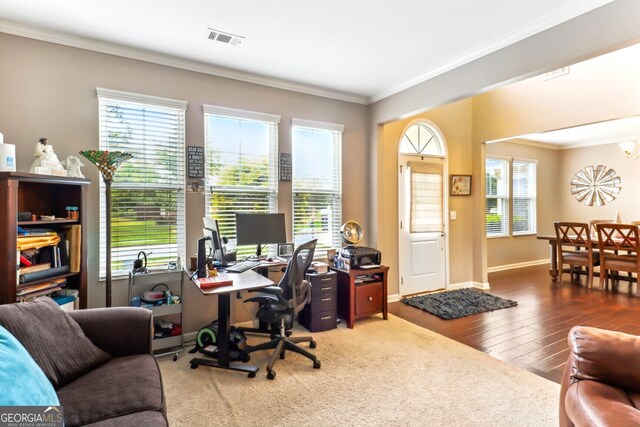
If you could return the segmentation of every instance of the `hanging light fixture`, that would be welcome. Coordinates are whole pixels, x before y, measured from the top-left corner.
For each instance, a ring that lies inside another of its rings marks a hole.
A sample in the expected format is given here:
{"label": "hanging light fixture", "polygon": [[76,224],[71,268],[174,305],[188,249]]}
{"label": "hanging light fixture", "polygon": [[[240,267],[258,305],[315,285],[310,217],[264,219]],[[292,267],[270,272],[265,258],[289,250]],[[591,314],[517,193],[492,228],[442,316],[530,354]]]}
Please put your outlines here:
{"label": "hanging light fixture", "polygon": [[635,160],[640,158],[640,151],[639,153],[637,149],[638,147],[638,142],[636,141],[627,141],[619,144],[620,149],[626,154],[627,158],[633,159]]}

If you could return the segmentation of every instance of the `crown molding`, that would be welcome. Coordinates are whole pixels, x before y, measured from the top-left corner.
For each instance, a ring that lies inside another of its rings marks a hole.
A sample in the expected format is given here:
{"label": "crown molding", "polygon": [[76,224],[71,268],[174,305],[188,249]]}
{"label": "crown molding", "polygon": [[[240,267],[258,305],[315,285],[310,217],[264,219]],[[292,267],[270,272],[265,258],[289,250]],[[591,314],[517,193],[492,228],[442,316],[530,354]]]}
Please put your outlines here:
{"label": "crown molding", "polygon": [[96,40],[15,23],[0,19],[0,32],[18,36],[67,46],[146,62],[200,73],[269,87],[359,104],[368,105],[370,101],[368,97],[336,91],[274,78],[244,72],[227,68],[211,65],[196,61],[176,57],[146,50]]}
{"label": "crown molding", "polygon": [[585,0],[576,2],[559,10],[554,14],[531,24],[514,33],[478,50],[461,55],[447,63],[415,78],[395,86],[387,90],[381,92],[369,98],[369,103],[374,103],[423,82],[443,74],[470,62],[497,51],[508,46],[574,18],[613,1],[614,0]]}

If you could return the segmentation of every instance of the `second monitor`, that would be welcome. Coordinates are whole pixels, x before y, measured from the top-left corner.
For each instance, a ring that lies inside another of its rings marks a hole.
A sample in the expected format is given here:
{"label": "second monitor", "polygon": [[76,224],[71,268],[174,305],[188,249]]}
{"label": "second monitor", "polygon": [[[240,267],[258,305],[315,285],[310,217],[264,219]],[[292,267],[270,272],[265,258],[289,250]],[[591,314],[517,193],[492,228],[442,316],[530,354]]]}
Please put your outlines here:
{"label": "second monitor", "polygon": [[260,257],[262,252],[262,246],[268,244],[287,243],[286,234],[284,213],[266,214],[242,214],[236,213],[236,223],[237,245],[256,245],[256,256]]}

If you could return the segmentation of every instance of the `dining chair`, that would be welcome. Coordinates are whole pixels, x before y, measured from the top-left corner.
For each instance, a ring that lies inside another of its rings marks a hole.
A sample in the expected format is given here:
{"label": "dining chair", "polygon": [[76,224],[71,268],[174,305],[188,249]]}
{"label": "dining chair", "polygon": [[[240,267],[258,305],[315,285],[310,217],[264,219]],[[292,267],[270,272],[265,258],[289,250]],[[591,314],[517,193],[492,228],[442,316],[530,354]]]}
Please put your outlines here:
{"label": "dining chair", "polygon": [[[609,284],[610,272],[624,271],[630,273],[640,273],[640,250],[639,227],[633,224],[621,224],[614,223],[610,224],[597,224],[598,245],[600,254],[601,269],[600,280],[600,288],[607,289]],[[632,289],[632,278],[629,273],[629,293]]]}
{"label": "dining chair", "polygon": [[589,230],[589,224],[576,222],[555,222],[554,225],[556,234],[557,246],[557,252],[559,256],[559,268],[560,272],[559,283],[562,283],[563,270],[562,266],[566,264],[570,265],[570,272],[572,280],[575,265],[587,268],[587,286],[592,288],[594,268],[599,265],[599,259],[598,252],[593,250],[592,242]]}
{"label": "dining chair", "polygon": [[589,226],[590,232],[592,236],[595,236],[597,232],[596,229],[596,225],[599,224],[604,224],[613,223],[614,221],[610,219],[601,219],[599,220],[592,220],[589,222]]}

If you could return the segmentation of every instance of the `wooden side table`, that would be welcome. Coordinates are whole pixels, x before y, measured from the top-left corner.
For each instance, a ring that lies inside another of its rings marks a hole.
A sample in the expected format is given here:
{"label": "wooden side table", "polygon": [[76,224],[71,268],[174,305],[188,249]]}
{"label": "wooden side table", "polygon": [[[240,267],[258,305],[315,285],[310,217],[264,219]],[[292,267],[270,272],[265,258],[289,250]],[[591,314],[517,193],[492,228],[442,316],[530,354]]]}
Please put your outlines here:
{"label": "wooden side table", "polygon": [[389,266],[381,266],[376,268],[366,269],[347,269],[331,267],[332,270],[337,272],[338,296],[338,314],[346,320],[348,328],[353,328],[356,320],[360,318],[365,317],[379,313],[382,313],[384,319],[388,319],[387,308],[387,278]]}

